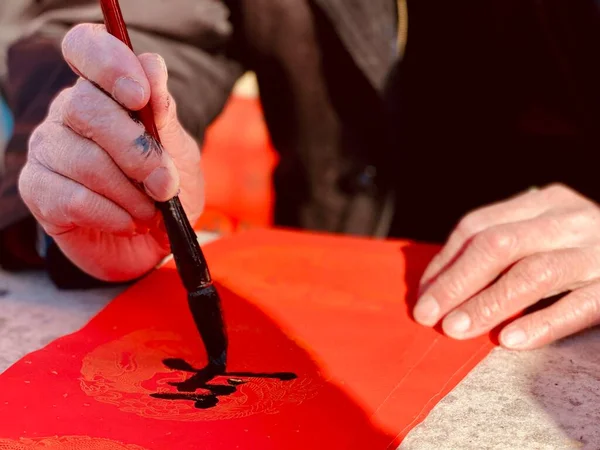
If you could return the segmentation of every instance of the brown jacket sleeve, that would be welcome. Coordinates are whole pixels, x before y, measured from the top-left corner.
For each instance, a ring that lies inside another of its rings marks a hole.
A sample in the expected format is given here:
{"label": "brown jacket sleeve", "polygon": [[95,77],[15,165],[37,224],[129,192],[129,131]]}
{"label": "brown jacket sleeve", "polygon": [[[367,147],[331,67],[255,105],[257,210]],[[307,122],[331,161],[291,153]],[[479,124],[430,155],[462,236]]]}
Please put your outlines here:
{"label": "brown jacket sleeve", "polygon": [[[222,109],[236,81],[244,72],[243,65],[231,56],[235,45],[234,32],[229,19],[230,12],[222,1],[208,0],[122,0],[121,5],[131,36],[136,53],[153,52],[161,54],[166,60],[170,73],[169,86],[177,102],[180,119],[185,127],[200,140],[206,127]],[[97,0],[83,0],[75,3],[67,0],[24,0],[13,6],[0,8],[0,55],[6,54],[6,48],[15,38],[37,33],[56,39],[57,44],[71,27],[82,22],[102,22],[102,14]]]}

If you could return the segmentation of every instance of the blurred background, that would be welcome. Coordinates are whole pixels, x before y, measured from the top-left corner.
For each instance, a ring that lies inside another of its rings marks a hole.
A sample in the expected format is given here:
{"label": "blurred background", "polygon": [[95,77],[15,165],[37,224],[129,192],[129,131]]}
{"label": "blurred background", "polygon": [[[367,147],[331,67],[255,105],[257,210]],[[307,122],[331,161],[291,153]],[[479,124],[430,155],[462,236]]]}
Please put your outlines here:
{"label": "blurred background", "polygon": [[224,111],[208,129],[203,150],[203,164],[206,182],[206,209],[195,228],[199,230],[227,234],[237,230],[271,226],[273,222],[274,191],[271,180],[271,176],[277,162],[276,153],[271,143],[258,95],[258,88],[255,75],[249,72],[239,80]]}

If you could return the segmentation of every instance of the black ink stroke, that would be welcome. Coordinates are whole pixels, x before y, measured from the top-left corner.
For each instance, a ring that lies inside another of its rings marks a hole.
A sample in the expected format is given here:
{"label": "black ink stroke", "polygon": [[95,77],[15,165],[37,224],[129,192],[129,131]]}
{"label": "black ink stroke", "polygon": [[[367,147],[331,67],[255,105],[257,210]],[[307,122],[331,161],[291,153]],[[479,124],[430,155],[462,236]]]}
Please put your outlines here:
{"label": "black ink stroke", "polygon": [[[197,369],[182,359],[167,359],[162,362],[169,369],[193,373],[190,378],[182,382],[168,383],[177,388],[178,393],[153,393],[150,397],[168,400],[182,400],[193,401],[196,408],[201,409],[207,409],[217,406],[219,402],[218,397],[231,395],[236,392],[236,387],[248,383],[252,379],[276,379],[282,381],[290,381],[297,378],[296,374],[288,372],[266,373],[238,372],[226,372],[211,364],[201,369]],[[226,384],[209,383],[218,377],[226,378]],[[200,390],[208,392],[196,392]]]}

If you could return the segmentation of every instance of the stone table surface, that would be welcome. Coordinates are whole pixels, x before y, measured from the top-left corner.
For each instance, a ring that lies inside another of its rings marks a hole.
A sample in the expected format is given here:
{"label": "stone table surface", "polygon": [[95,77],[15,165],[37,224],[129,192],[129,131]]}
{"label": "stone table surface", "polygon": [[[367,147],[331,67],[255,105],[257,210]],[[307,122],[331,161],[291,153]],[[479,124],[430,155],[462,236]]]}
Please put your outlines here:
{"label": "stone table surface", "polygon": [[[400,446],[401,450],[473,449],[540,450],[585,449],[600,450],[600,330],[592,330],[538,351],[520,353],[496,349],[463,380],[451,393],[441,400],[424,422],[413,430]],[[124,288],[116,288],[75,292],[58,292],[44,275],[37,273],[13,275],[0,272],[0,373],[26,354],[41,348],[58,337],[77,331]],[[202,236],[201,243],[210,240],[212,236]]]}

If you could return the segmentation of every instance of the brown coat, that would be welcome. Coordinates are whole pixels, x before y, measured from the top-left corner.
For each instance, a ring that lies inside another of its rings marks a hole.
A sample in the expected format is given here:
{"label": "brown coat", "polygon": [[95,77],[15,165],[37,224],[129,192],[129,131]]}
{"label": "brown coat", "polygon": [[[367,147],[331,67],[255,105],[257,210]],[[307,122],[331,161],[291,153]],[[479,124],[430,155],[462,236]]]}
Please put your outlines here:
{"label": "brown coat", "polygon": [[[398,13],[395,0],[348,1],[344,0],[122,0],[121,4],[136,50],[141,53],[150,51],[162,54],[170,68],[170,87],[178,103],[179,113],[184,125],[201,140],[204,129],[221,110],[236,80],[248,69],[256,72],[269,128],[275,145],[281,156],[281,163],[275,175],[277,193],[276,217],[278,225],[307,227],[312,229],[373,234],[377,229],[382,192],[375,193],[369,185],[356,187],[352,181],[373,164],[368,155],[360,155],[367,145],[378,141],[368,135],[375,131],[361,126],[362,119],[375,113],[360,108],[365,105],[378,108],[387,73],[401,50],[398,46]],[[42,34],[57,42],[71,26],[80,22],[100,22],[101,14],[97,0],[29,0],[0,3],[0,55],[15,38]],[[340,187],[345,176],[350,178],[347,190]],[[362,104],[349,100],[364,98]]]}
{"label": "brown coat", "polygon": [[[600,202],[600,193],[595,156],[600,145],[600,65],[596,63],[600,47],[600,0],[407,0],[410,19],[407,49],[398,44],[398,35],[404,35],[406,11],[394,0],[120,0],[137,50],[161,52],[170,65],[172,89],[179,103],[182,123],[200,139],[207,124],[219,113],[236,79],[247,69],[257,72],[267,123],[282,160],[274,176],[277,194],[276,221],[280,225],[385,236],[390,228],[395,236],[442,241],[458,218],[470,209],[511,196],[535,184],[562,181]],[[40,32],[56,40],[70,27],[79,21],[101,21],[97,0],[24,0],[0,2],[0,30],[11,37]],[[24,44],[11,56],[25,66],[47,60],[50,50],[38,62],[30,45]],[[23,134],[40,115],[24,122]]]}

